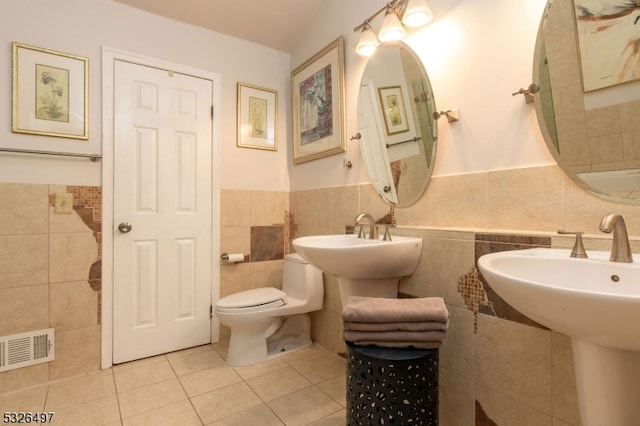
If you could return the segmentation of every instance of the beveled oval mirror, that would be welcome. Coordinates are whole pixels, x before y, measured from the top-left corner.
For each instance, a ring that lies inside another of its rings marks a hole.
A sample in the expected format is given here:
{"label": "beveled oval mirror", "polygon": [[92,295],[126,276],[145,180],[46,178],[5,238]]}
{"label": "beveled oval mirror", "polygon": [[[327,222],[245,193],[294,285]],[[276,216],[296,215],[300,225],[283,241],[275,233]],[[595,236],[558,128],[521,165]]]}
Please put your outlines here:
{"label": "beveled oval mirror", "polygon": [[437,123],[432,114],[436,111],[434,97],[428,76],[421,62],[410,47],[401,42],[380,45],[374,55],[369,58],[361,79],[358,102],[358,131],[360,135],[360,150],[367,173],[376,190],[384,200],[397,207],[406,207],[415,203],[424,193],[432,172],[436,153]]}
{"label": "beveled oval mirror", "polygon": [[533,81],[539,84],[540,90],[535,102],[538,121],[550,151],[567,175],[584,188],[605,199],[630,204],[640,204],[640,97],[640,55],[636,52],[640,41],[640,11],[635,2],[620,2],[616,3],[587,0],[548,0],[541,20],[534,57]]}

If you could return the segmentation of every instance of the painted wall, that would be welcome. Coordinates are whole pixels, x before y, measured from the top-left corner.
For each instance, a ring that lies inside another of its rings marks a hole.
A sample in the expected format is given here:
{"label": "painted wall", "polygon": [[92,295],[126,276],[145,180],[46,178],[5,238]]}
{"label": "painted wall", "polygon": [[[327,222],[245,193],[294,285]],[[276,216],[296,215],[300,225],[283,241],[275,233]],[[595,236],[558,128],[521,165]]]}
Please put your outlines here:
{"label": "painted wall", "polygon": [[[438,110],[459,108],[461,120],[451,126],[443,118],[439,126],[440,136],[434,176],[451,175],[484,171],[535,166],[554,163],[538,128],[534,108],[530,105],[525,105],[522,97],[512,97],[511,93],[529,85],[532,79],[533,53],[539,22],[546,0],[490,0],[479,2],[459,0],[430,1],[435,20],[428,26],[410,35],[406,40],[422,60],[431,80]],[[356,116],[358,85],[367,60],[354,53],[359,34],[353,32],[353,28],[385,4],[384,0],[355,0],[345,3],[338,0],[329,0],[318,19],[322,24],[311,28],[308,35],[293,54],[292,65],[300,64],[340,34],[345,36],[346,111],[347,137],[357,133]],[[361,163],[358,142],[348,142],[347,153],[291,167],[292,190],[299,190],[366,182],[367,178]],[[343,157],[351,160],[355,167],[349,171],[341,166]],[[379,17],[373,24],[374,30],[378,29],[382,21]]]}
{"label": "painted wall", "polygon": [[[222,123],[221,154],[221,183],[223,188],[234,189],[289,190],[289,178],[286,167],[287,151],[290,56],[282,52],[150,14],[109,0],[62,0],[54,2],[46,0],[4,0],[0,6],[0,57],[4,58],[0,70],[0,98],[5,100],[4,114],[0,114],[0,147],[88,153],[102,153],[102,47],[104,46],[190,66],[220,74],[222,79],[222,110],[217,114]],[[60,138],[15,134],[11,132],[11,42],[17,42],[89,58],[89,141],[82,141]],[[275,152],[236,148],[236,85],[238,81],[277,90],[279,94],[279,150]],[[47,183],[90,185],[100,185],[102,172],[100,163],[95,164],[85,160],[38,157],[0,153],[0,182]]]}

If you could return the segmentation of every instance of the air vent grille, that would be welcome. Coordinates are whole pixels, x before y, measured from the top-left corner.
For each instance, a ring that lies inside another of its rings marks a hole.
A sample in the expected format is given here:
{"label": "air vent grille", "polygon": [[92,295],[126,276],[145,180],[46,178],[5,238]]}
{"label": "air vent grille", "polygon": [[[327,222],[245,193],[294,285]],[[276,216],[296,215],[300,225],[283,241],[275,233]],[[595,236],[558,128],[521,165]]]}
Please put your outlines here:
{"label": "air vent grille", "polygon": [[54,328],[0,337],[0,372],[51,361],[55,360],[54,351]]}

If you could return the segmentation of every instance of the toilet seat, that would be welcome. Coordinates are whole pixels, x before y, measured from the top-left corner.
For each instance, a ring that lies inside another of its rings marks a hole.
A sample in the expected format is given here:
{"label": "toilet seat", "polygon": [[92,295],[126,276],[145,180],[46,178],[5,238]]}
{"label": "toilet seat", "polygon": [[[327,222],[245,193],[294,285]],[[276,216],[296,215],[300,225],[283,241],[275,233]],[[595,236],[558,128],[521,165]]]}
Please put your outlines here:
{"label": "toilet seat", "polygon": [[274,309],[286,305],[287,301],[287,295],[283,292],[273,287],[264,287],[261,288],[243,291],[225,297],[219,300],[216,304],[215,310],[218,312],[253,312],[268,309]]}

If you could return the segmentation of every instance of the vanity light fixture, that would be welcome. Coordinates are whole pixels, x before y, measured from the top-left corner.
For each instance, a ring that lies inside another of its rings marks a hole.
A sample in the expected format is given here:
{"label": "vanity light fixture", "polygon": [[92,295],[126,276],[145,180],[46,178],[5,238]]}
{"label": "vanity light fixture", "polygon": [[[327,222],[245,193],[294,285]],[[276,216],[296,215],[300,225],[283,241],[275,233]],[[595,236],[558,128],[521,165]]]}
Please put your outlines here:
{"label": "vanity light fixture", "polygon": [[[354,28],[354,32],[362,32],[356,48],[357,53],[363,56],[371,56],[380,43],[401,40],[407,35],[404,26],[415,28],[425,25],[431,21],[432,17],[432,13],[428,5],[426,0],[392,0],[360,24]],[[381,27],[377,38],[373,31],[370,22],[383,12],[385,12]]]}
{"label": "vanity light fixture", "polygon": [[356,52],[363,56],[371,56],[375,51],[379,43],[378,39],[375,34],[370,25],[367,21],[365,21],[360,38],[356,47]]}
{"label": "vanity light fixture", "polygon": [[378,36],[381,42],[386,42],[402,40],[405,36],[406,32],[396,12],[395,7],[390,2],[387,6],[385,15],[383,19],[381,28]]}

